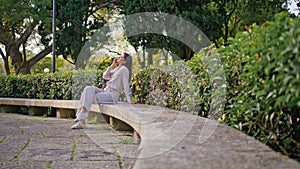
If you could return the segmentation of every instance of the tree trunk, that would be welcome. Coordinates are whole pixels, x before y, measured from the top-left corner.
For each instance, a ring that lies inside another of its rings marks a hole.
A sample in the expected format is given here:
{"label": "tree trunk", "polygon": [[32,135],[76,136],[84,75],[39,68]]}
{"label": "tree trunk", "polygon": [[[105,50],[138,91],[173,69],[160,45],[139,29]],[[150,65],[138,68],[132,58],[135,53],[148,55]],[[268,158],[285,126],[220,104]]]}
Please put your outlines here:
{"label": "tree trunk", "polygon": [[19,50],[18,46],[15,44],[11,44],[13,45],[9,46],[7,50],[6,49],[7,56],[10,56],[12,62],[11,62],[13,65],[14,71],[15,69],[15,74],[19,74],[20,69],[23,63],[23,60],[22,55]]}
{"label": "tree trunk", "polygon": [[[190,48],[186,47],[184,48],[183,48],[178,52],[177,56],[181,59],[185,61],[186,61],[192,58],[194,54],[194,50],[193,52]],[[173,59],[174,61],[174,58]]]}
{"label": "tree trunk", "polygon": [[6,75],[10,75],[10,71],[9,67],[8,56],[7,58],[1,49],[0,48],[0,53],[3,59],[4,63],[4,64]]}
{"label": "tree trunk", "polygon": [[16,75],[21,74],[30,74],[30,70],[33,65],[43,58],[48,54],[51,52],[51,46],[45,49],[41,52],[35,56],[31,59],[27,61],[23,59],[22,55],[17,46],[18,45],[11,45],[7,51],[8,55],[6,56],[10,56],[13,64],[14,70],[15,68],[15,73]]}
{"label": "tree trunk", "polygon": [[25,61],[20,68],[18,74],[31,74],[30,70],[31,66],[28,64],[29,63]]}

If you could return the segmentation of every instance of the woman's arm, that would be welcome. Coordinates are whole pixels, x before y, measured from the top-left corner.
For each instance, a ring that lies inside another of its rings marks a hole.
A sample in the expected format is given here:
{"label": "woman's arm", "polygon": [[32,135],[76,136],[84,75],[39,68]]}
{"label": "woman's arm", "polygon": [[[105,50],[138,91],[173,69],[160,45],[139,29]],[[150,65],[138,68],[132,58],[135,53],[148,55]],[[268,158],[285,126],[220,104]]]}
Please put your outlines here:
{"label": "woman's arm", "polygon": [[111,71],[112,69],[110,65],[103,74],[102,78],[103,76],[103,79],[107,80],[110,80],[111,76]]}
{"label": "woman's arm", "polygon": [[111,66],[108,67],[105,72],[104,72],[102,77],[104,77],[102,78],[106,80],[110,80],[110,79],[112,75],[111,71],[117,66],[117,63],[115,58],[113,62],[111,65]]}
{"label": "woman's arm", "polygon": [[129,72],[127,68],[125,69],[128,71],[122,71],[122,79],[121,77],[123,88],[124,88],[124,92],[127,100],[127,102],[132,103],[133,103],[131,97],[131,91],[129,85]]}

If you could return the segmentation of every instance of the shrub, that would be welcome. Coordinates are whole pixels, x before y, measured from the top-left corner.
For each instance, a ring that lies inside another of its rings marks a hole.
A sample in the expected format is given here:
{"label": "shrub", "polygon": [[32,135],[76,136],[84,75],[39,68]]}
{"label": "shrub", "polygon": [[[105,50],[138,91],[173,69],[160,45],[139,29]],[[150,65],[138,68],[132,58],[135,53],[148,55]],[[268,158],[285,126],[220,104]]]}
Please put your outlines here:
{"label": "shrub", "polygon": [[27,75],[11,76],[0,76],[0,87],[5,90],[0,90],[0,97],[11,97],[24,98],[47,99],[62,99],[66,100],[73,99],[79,99],[81,93],[84,87],[88,85],[92,85],[102,87],[105,85],[105,81],[101,78],[103,71],[86,71],[81,70],[75,71],[62,73],[58,72],[56,73]]}
{"label": "shrub", "polygon": [[273,148],[274,150],[279,151],[293,158],[300,159],[300,95],[300,59],[299,55],[300,45],[300,20],[287,17],[285,14],[278,14],[274,22],[268,22],[261,26],[253,25],[251,29],[247,32],[240,32],[235,38],[230,40],[230,44],[224,48],[219,50],[223,60],[228,87],[227,97],[228,101],[226,108],[226,113],[223,117],[222,121],[252,136]]}
{"label": "shrub", "polygon": [[147,68],[139,72],[133,76],[131,87],[133,97],[137,102],[145,104],[157,105],[170,108],[178,109],[179,106],[180,108],[180,104],[178,100],[176,100],[176,96],[177,96],[174,86],[176,86],[176,83],[172,83],[174,82],[172,78],[168,73],[161,70],[160,69],[151,67],[152,68]]}
{"label": "shrub", "polygon": [[199,85],[196,80],[196,77],[191,71],[187,64],[182,61],[179,61],[170,66],[161,68],[147,68],[139,72],[133,77],[132,84],[132,90],[134,99],[140,103],[147,104],[155,105],[198,114],[200,108],[199,101],[201,99],[199,96]]}
{"label": "shrub", "polygon": [[206,48],[196,55],[194,55],[192,59],[187,62],[187,66],[190,67],[192,73],[195,78],[195,83],[198,88],[198,115],[206,117],[217,120],[222,116],[224,108],[226,101],[226,87],[224,71],[220,61],[218,52],[214,46],[209,46],[211,47]]}

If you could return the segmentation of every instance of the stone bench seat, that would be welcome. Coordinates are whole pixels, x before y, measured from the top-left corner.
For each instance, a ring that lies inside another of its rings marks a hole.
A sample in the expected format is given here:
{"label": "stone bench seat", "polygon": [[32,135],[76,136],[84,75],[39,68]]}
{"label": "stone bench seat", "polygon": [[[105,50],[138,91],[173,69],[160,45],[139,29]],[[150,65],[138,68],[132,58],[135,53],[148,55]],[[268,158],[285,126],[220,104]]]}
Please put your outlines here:
{"label": "stone bench seat", "polygon": [[[116,120],[122,122],[131,127],[140,137],[139,148],[139,153],[134,168],[137,169],[163,169],[167,168],[174,169],[202,169],[215,168],[219,169],[242,168],[273,169],[300,168],[299,163],[277,152],[275,152],[267,146],[249,136],[226,125],[188,113],[155,106],[136,104],[121,103],[113,105],[104,104],[98,105],[93,105],[91,111],[103,114],[113,126]],[[0,98],[0,106],[17,105],[32,107],[51,107],[63,109],[75,109],[79,101],[44,100],[26,99],[16,99]]]}
{"label": "stone bench seat", "polygon": [[34,99],[14,98],[0,98],[0,104],[2,108],[2,111],[7,112],[18,112],[20,107],[27,107],[28,109],[29,115],[42,115],[49,110],[47,109],[50,108],[55,108],[56,110],[56,117],[61,118],[73,118],[75,114],[75,110],[77,105],[79,104],[78,101],[70,100],[62,100]]}

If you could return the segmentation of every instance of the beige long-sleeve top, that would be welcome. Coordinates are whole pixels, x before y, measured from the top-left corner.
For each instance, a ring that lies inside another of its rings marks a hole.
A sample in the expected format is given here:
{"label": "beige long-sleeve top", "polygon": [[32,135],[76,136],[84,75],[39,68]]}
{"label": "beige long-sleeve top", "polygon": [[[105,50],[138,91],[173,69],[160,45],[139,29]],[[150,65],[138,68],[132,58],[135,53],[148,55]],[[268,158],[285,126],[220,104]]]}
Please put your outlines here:
{"label": "beige long-sleeve top", "polygon": [[103,74],[103,78],[109,81],[106,82],[106,87],[108,87],[121,93],[121,92],[123,89],[127,100],[127,102],[132,102],[131,97],[131,91],[129,87],[129,71],[126,66],[121,65],[114,69],[113,69],[109,66]]}

